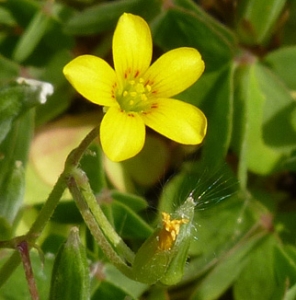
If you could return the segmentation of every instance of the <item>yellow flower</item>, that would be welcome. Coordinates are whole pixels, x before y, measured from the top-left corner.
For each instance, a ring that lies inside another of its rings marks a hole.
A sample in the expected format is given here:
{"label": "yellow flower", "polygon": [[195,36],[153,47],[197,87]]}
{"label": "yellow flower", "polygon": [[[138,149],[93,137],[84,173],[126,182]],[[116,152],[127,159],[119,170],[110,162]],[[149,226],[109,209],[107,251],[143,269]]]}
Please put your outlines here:
{"label": "yellow flower", "polygon": [[198,51],[192,48],[183,47],[172,50],[164,54],[150,66],[152,57],[152,42],[151,33],[148,25],[141,17],[125,13],[119,19],[113,38],[113,51],[114,69],[101,58],[90,55],[83,55],[76,58],[67,64],[63,71],[67,79],[80,94],[93,103],[104,106],[106,111],[100,127],[100,135],[103,151],[112,161],[120,161],[135,156],[142,149],[145,139],[145,125],[165,136],[179,143],[192,145],[201,143],[206,133],[207,121],[203,113],[193,105],[171,98],[173,96],[183,91],[194,83],[201,75],[204,70],[204,63]]}
{"label": "yellow flower", "polygon": [[174,220],[170,220],[170,215],[164,212],[162,212],[162,221],[163,227],[160,232],[158,237],[159,241],[159,249],[162,250],[170,250],[180,231],[180,228],[181,224],[185,224],[189,222],[190,221],[186,219]]}

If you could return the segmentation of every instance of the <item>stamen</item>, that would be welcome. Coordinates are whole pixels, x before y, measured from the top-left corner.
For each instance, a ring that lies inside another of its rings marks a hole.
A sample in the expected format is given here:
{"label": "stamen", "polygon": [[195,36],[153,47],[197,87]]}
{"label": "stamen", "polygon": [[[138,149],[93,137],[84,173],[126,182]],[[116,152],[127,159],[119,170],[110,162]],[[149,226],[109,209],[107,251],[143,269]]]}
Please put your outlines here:
{"label": "stamen", "polygon": [[127,76],[127,80],[125,81],[123,91],[121,94],[116,94],[116,98],[122,109],[127,112],[143,112],[149,108],[148,101],[150,93],[152,89],[150,84],[146,83],[143,78],[136,78],[135,75],[133,79],[129,80],[129,70],[126,71]]}
{"label": "stamen", "polygon": [[180,231],[180,228],[181,224],[185,224],[189,222],[189,220],[185,219],[174,220],[170,220],[170,215],[164,212],[162,214],[162,219],[163,227],[160,232],[158,237],[159,241],[159,249],[162,250],[170,250]]}

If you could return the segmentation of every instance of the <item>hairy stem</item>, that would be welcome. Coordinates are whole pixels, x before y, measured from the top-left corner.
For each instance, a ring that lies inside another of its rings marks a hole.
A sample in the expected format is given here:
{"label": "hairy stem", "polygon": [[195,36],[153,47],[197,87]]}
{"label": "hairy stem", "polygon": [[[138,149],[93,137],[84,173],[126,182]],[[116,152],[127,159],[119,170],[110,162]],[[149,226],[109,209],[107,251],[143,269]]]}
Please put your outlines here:
{"label": "hairy stem", "polygon": [[96,222],[99,226],[106,237],[118,254],[119,254],[127,261],[132,265],[134,258],[135,254],[124,242],[111,225],[110,223],[101,209],[92,191],[87,177],[83,171],[77,168],[72,174],[75,180],[78,185],[79,191],[84,200],[89,208]]}
{"label": "hairy stem", "polygon": [[[40,211],[35,221],[26,235],[25,239],[30,246],[34,245],[36,241],[42,232],[52,215],[67,186],[67,181],[72,170],[76,168],[80,161],[84,153],[92,142],[99,134],[99,127],[95,127],[82,141],[79,146],[70,153],[66,161],[64,170],[60,176],[52,191],[49,196],[44,205]],[[8,259],[4,264],[0,270],[0,287],[5,283],[14,271],[19,264],[21,260],[19,254],[16,250]]]}
{"label": "hairy stem", "polygon": [[80,190],[79,185],[74,177],[70,176],[68,180],[68,187],[85,222],[92,234],[95,239],[98,243],[101,249],[109,260],[122,272],[127,276],[131,277],[132,273],[131,269],[122,259],[116,252],[112,247],[110,243],[105,236],[103,232],[93,215],[89,209],[88,205],[85,200],[83,195]]}

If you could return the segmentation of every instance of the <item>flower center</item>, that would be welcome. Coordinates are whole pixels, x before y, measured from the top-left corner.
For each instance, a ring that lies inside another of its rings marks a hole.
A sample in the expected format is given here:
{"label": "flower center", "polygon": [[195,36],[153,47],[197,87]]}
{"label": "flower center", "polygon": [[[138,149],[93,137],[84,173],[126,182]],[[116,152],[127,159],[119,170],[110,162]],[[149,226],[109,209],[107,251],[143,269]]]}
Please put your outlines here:
{"label": "flower center", "polygon": [[117,100],[123,110],[127,112],[142,112],[146,110],[148,108],[149,104],[148,100],[151,90],[151,86],[147,83],[149,82],[144,83],[144,79],[142,78],[138,78],[140,79],[135,79],[126,81],[126,83],[122,91],[117,94]]}

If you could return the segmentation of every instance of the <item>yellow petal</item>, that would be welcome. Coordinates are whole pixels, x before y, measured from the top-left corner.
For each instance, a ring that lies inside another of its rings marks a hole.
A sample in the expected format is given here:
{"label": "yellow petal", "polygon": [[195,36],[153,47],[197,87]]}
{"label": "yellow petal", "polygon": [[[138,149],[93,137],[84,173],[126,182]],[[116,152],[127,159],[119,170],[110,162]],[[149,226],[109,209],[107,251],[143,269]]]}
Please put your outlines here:
{"label": "yellow petal", "polygon": [[153,94],[157,97],[163,98],[168,98],[177,94],[183,91],[193,84],[201,75],[203,73],[205,66],[200,54],[196,49],[183,47],[172,50],[162,55],[159,59],[155,61],[145,74],[144,77],[145,82],[147,79],[152,87]]}
{"label": "yellow petal", "polygon": [[108,158],[114,161],[120,161],[125,160],[134,156],[141,151],[143,147],[145,139],[145,125],[141,117],[136,113],[127,113],[123,111],[117,107],[110,107],[106,113],[102,121],[100,129],[100,134],[101,142],[103,150]]}
{"label": "yellow petal", "polygon": [[84,97],[93,103],[98,104],[104,106],[108,106],[115,105],[116,101],[114,97],[112,97],[112,91],[114,90],[116,83],[116,75],[113,69],[102,59],[98,57],[90,55],[83,55],[76,58],[71,61],[64,67],[63,72],[66,78],[77,91]]}
{"label": "yellow petal", "polygon": [[152,54],[152,41],[150,29],[147,23],[141,17],[130,14],[124,13],[119,20],[113,36],[113,56],[116,73],[118,74],[119,80],[124,80],[124,78],[135,77],[139,76],[148,69],[151,62]]}
{"label": "yellow petal", "polygon": [[146,125],[163,135],[173,140],[182,144],[194,145],[201,143],[206,133],[207,125],[207,120],[204,114],[196,107],[192,105],[178,100],[161,98],[156,101],[150,110],[142,115],[142,117]]}

